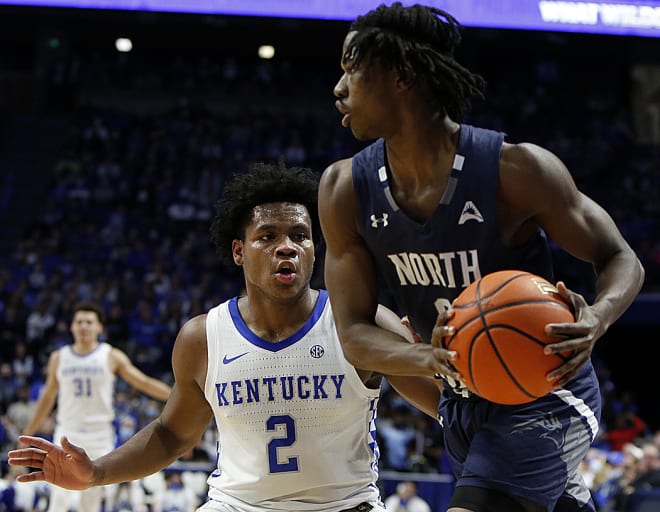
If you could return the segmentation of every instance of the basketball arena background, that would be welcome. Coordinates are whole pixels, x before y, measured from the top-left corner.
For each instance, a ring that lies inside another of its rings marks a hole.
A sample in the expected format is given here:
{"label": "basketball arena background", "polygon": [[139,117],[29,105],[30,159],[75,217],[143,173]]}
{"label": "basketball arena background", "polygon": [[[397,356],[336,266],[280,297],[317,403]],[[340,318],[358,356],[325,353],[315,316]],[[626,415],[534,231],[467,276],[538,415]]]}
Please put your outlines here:
{"label": "basketball arena background", "polygon": [[[223,179],[252,161],[285,159],[289,164],[308,166],[319,172],[332,161],[349,155],[361,147],[339,123],[331,91],[340,74],[340,48],[350,20],[379,4],[374,0],[0,0],[0,329],[0,356],[10,358],[14,333],[7,307],[17,288],[25,285],[24,308],[58,300],[58,286],[77,281],[79,291],[95,287],[95,282],[142,268],[139,262],[164,252],[163,270],[183,278],[182,288],[207,278],[210,284],[199,292],[200,308],[237,292],[237,273],[221,267],[206,243],[210,206],[220,193]],[[466,28],[458,59],[488,80],[486,101],[475,106],[467,122],[506,131],[511,141],[531,141],[549,148],[564,160],[579,186],[611,214],[644,263],[648,275],[641,296],[595,347],[605,382],[626,394],[653,431],[660,429],[658,398],[656,345],[660,340],[660,1],[427,0],[455,15]],[[593,271],[562,251],[555,251],[556,276],[589,298],[593,296]],[[137,241],[144,249],[123,260],[113,255],[113,242]],[[190,233],[199,233],[198,252],[178,250],[190,242]],[[35,344],[36,351],[48,351],[58,333]],[[127,212],[136,225],[112,223]],[[168,230],[170,244],[164,247],[157,235]],[[160,363],[169,364],[169,346],[165,345]]]}

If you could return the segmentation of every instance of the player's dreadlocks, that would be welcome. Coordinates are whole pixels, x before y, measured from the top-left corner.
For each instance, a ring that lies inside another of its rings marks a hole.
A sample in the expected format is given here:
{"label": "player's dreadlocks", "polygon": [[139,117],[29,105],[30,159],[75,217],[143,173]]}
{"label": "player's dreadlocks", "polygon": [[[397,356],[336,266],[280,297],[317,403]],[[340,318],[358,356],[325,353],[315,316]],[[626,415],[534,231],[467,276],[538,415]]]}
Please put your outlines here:
{"label": "player's dreadlocks", "polygon": [[357,31],[343,56],[343,64],[348,67],[358,67],[363,60],[371,64],[378,64],[386,69],[395,69],[405,78],[414,83],[426,85],[434,101],[455,121],[461,121],[470,108],[473,98],[483,99],[484,79],[468,70],[455,61],[454,52],[461,41],[461,24],[448,13],[440,9],[418,5],[404,7],[399,1],[390,6],[382,5],[359,17],[351,24],[350,31]]}
{"label": "player's dreadlocks", "polygon": [[256,206],[268,203],[283,202],[302,204],[307,208],[312,222],[312,232],[314,241],[318,243],[320,236],[317,199],[318,189],[318,178],[309,168],[286,168],[283,163],[277,164],[256,163],[252,165],[247,173],[238,173],[225,184],[222,198],[216,202],[216,215],[210,228],[211,238],[217,253],[226,264],[233,264],[232,241],[236,239],[244,240],[246,227],[252,218],[253,210]]}

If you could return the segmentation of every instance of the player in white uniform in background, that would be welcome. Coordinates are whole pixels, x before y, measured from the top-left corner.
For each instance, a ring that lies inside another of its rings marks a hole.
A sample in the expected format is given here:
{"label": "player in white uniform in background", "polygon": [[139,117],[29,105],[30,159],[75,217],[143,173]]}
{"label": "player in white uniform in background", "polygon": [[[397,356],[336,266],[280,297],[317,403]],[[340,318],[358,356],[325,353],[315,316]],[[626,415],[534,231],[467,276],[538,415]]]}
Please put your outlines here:
{"label": "player in white uniform in background", "polygon": [[[46,480],[68,488],[84,488],[140,478],[166,467],[196,443],[214,416],[219,436],[218,467],[209,478],[209,500],[198,510],[206,512],[384,511],[376,484],[378,451],[375,441],[375,419],[380,376],[354,369],[343,357],[326,292],[310,288],[315,258],[314,237],[320,237],[317,210],[317,178],[308,170],[258,164],[248,173],[239,174],[227,184],[210,233],[220,255],[243,269],[246,294],[227,301],[188,321],[179,332],[172,356],[175,385],[160,417],[110,454],[92,461],[84,451],[66,442],[63,450],[40,438],[20,438],[34,447],[9,452],[10,465],[28,465],[42,470],[21,477],[21,481]],[[430,387],[438,391],[433,379],[406,377],[399,388],[397,377],[390,382],[404,395],[413,390],[426,399]],[[381,325],[407,335],[395,314],[382,308],[377,316]],[[438,401],[412,402],[434,415]]]}
{"label": "player in white uniform in background", "polygon": [[[62,347],[51,354],[48,362],[46,383],[37,403],[35,414],[24,430],[24,435],[31,435],[37,432],[57,403],[56,422],[54,441],[59,442],[64,435],[71,442],[86,449],[91,457],[97,458],[115,449],[114,412],[113,403],[116,373],[135,388],[156,399],[165,401],[170,393],[170,386],[146,375],[135,366],[124,352],[106,343],[98,342],[103,330],[104,313],[100,306],[91,302],[80,302],[74,306],[70,329],[74,340],[73,344]],[[78,494],[59,487],[51,487],[49,512],[65,512],[71,509],[81,512],[100,512],[103,494],[102,488],[96,487]]]}

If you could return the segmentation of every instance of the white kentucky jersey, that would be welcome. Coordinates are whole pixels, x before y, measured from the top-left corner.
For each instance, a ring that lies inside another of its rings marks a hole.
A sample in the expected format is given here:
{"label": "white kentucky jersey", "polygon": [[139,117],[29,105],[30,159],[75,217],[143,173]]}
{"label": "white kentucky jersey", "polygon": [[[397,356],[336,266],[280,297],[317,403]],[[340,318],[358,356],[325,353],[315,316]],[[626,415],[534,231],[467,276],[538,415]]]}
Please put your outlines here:
{"label": "white kentucky jersey", "polygon": [[63,431],[93,432],[98,429],[108,430],[114,418],[113,399],[115,376],[110,365],[110,358],[111,346],[106,343],[100,343],[94,350],[86,354],[76,354],[70,345],[62,347],[59,352],[59,365],[57,371],[57,377],[59,384],[57,412],[57,424]]}
{"label": "white kentucky jersey", "polygon": [[271,511],[339,511],[364,503],[379,504],[380,500],[376,485],[378,450],[375,439],[375,420],[379,389],[370,389],[363,384],[355,369],[344,357],[336,331],[327,292],[321,290],[312,314],[300,330],[288,338],[278,342],[265,341],[249,329],[241,317],[236,297],[210,310],[207,317],[208,370],[204,393],[212,407],[218,431],[218,469],[208,478],[210,499],[227,504],[242,512]]}

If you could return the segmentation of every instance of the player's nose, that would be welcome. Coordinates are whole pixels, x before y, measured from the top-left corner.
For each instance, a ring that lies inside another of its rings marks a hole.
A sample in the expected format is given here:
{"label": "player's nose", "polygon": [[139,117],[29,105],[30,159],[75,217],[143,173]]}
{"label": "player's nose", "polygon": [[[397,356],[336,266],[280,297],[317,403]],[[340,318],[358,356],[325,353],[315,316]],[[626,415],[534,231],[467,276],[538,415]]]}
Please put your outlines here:
{"label": "player's nose", "polygon": [[346,72],[340,78],[336,84],[333,89],[333,93],[335,97],[340,98],[346,97],[347,93],[346,82]]}
{"label": "player's nose", "polygon": [[289,236],[284,236],[280,241],[276,249],[277,255],[295,256],[298,251],[298,247]]}

